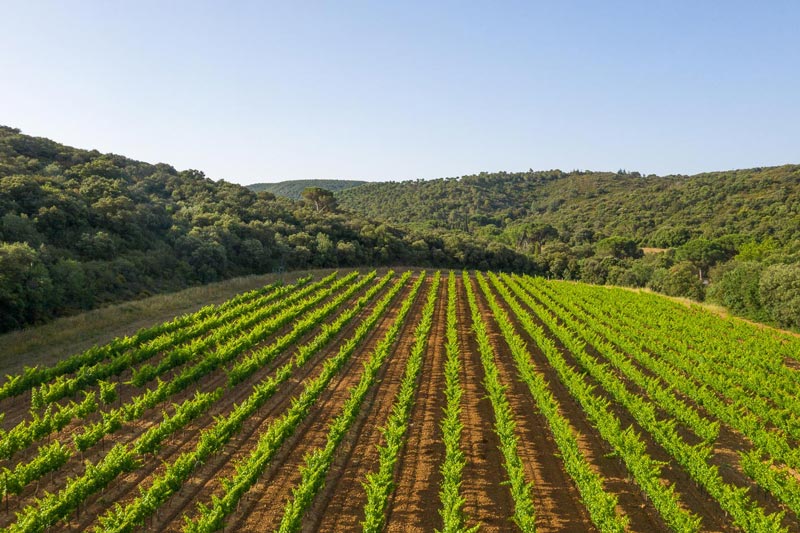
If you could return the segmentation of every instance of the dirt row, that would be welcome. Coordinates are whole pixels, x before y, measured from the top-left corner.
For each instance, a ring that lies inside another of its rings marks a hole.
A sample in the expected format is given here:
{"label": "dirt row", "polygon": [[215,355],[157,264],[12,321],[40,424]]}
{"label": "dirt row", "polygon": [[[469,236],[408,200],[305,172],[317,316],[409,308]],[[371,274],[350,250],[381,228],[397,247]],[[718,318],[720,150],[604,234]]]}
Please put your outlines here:
{"label": "dirt row", "polygon": [[[198,467],[179,492],[171,497],[147,523],[147,530],[159,531],[183,526],[183,513],[194,514],[196,502],[209,502],[221,479],[232,474],[235,461],[245,456],[255,446],[262,431],[288,408],[292,399],[302,391],[304,380],[315,377],[321,370],[324,361],[338,351],[338,344],[351,335],[359,322],[371,313],[383,293],[389,289],[384,288],[325,348],[315,355],[302,367],[296,370],[291,378],[281,385],[277,393],[251,417],[244,422],[243,426],[223,448],[220,452]],[[210,425],[214,416],[225,416],[252,393],[253,386],[270,375],[293,355],[295,347],[310,341],[319,331],[319,326],[303,336],[295,345],[284,351],[225,396],[222,402],[210,413],[192,422],[180,436],[176,435],[163,447],[154,463],[174,461],[181,453],[190,452],[195,448],[200,432]],[[114,497],[112,501],[129,501],[138,495],[138,485],[149,486],[152,476],[160,474],[164,468],[156,467],[149,471],[140,469],[126,479],[123,497]],[[343,305],[324,323],[330,324],[368,289],[364,288]],[[294,325],[289,324],[287,331]]]}
{"label": "dirt row", "polygon": [[387,510],[388,531],[399,533],[412,530],[431,531],[442,527],[439,511],[439,489],[441,482],[439,467],[444,459],[445,450],[440,426],[446,401],[444,394],[445,384],[444,370],[446,337],[447,285],[444,280],[441,284],[418,386],[418,393],[410,417],[407,443],[398,462],[396,474],[396,488],[390,500]]}
{"label": "dirt row", "polygon": [[524,383],[518,378],[513,356],[482,294],[476,286],[478,305],[487,328],[502,381],[508,386],[506,395],[513,409],[519,440],[524,443],[518,450],[525,469],[526,479],[533,484],[533,490],[537,531],[543,532],[558,531],[596,531],[587,512],[580,502],[580,495],[560,461],[553,460],[560,452],[549,430],[546,418],[538,412],[537,405]]}
{"label": "dirt row", "polygon": [[[168,438],[157,455],[146,458],[143,467],[117,480],[106,490],[89,498],[79,519],[65,526],[81,530],[113,503],[126,501],[138,495],[138,487],[160,469],[161,463],[170,461],[183,451],[194,447],[199,432],[213,422],[213,417],[225,415],[252,392],[252,385],[263,379],[291,356],[293,347],[279,355],[271,362],[224,396],[223,400],[212,405],[211,409]],[[171,397],[168,401],[149,410],[138,420],[128,423],[82,454],[77,454],[55,473],[47,475],[40,483],[35,483],[17,497],[12,496],[12,510],[21,506],[27,499],[40,495],[44,490],[55,492],[64,485],[65,479],[83,472],[85,459],[95,463],[101,459],[114,443],[130,443],[162,419],[162,410],[173,411],[172,405],[192,397],[196,391],[209,392],[224,384],[227,378],[222,368],[213,371],[197,384]],[[239,355],[238,360],[267,345],[291,330],[293,323],[281,328],[259,344]],[[62,442],[71,441],[71,433],[81,428],[76,424],[71,424],[52,438],[60,438]],[[368,289],[364,288],[343,305],[325,322],[330,323]],[[134,386],[120,387],[120,398],[122,402],[141,391]],[[304,335],[299,344],[308,341],[319,332],[317,327]],[[356,316],[348,327],[354,327],[367,311],[362,310],[361,316]],[[14,517],[0,515],[0,525],[4,525]],[[99,419],[99,412],[87,417],[87,423]],[[381,295],[377,295],[368,307],[370,310]]]}
{"label": "dirt row", "polygon": [[364,517],[363,508],[366,501],[366,495],[362,484],[367,473],[378,470],[378,445],[383,442],[380,428],[384,426],[401,383],[414,338],[414,331],[421,317],[427,291],[431,282],[429,278],[420,288],[415,301],[406,317],[396,342],[373,387],[365,399],[358,417],[338,450],[322,491],[305,517],[303,525],[303,531],[352,531],[358,529]]}
{"label": "dirt row", "polygon": [[[790,530],[800,530],[800,521],[789,509],[772,495],[758,486],[741,468],[739,453],[753,450],[753,444],[747,437],[706,411],[704,407],[685,395],[677,394],[689,407],[693,408],[706,418],[719,422],[719,435],[713,443],[713,453],[709,460],[710,464],[717,467],[723,480],[727,483],[748,489],[748,496],[767,513],[787,512],[782,524]],[[678,432],[688,443],[693,444],[697,439],[678,423]],[[631,383],[623,376],[617,373],[628,388],[645,397],[646,393]],[[628,357],[632,364],[649,377],[655,375],[642,366],[634,358]],[[593,356],[603,361],[602,356],[590,346],[588,346]],[[649,355],[659,358],[660,354],[652,348],[647,348]],[[616,346],[617,350],[624,352],[615,342],[613,338],[605,339]],[[724,402],[731,401],[726,397],[717,393],[717,398]],[[591,307],[583,304],[583,308],[593,315]],[[661,413],[663,418],[671,418],[665,413]],[[677,464],[674,468],[681,468]],[[691,480],[687,482],[693,484]],[[725,513],[720,509],[720,513]]]}
{"label": "dirt row", "polygon": [[[440,426],[444,408],[447,283],[440,284],[433,320],[404,446],[394,472],[395,487],[386,508],[387,531],[431,531],[442,528],[439,495],[444,448]],[[422,284],[388,357],[366,397],[357,418],[341,445],[321,490],[304,517],[303,530],[326,532],[360,530],[366,496],[363,484],[366,474],[378,468],[378,446],[384,442],[381,430],[389,415],[404,373],[431,279]],[[517,371],[513,355],[489,307],[487,299],[473,277],[473,287],[514,419],[526,481],[531,482],[538,532],[579,532],[596,531],[575,484],[566,471],[548,424]],[[466,461],[461,488],[468,527],[476,525],[489,532],[515,530],[511,517],[515,510],[494,425],[493,411],[483,381],[484,375],[463,282],[459,276],[456,287],[462,395],[462,449]],[[396,318],[400,303],[409,293],[413,280],[409,280],[389,308],[330,384],[226,522],[226,530],[261,531],[277,526],[293,489],[299,481],[306,454],[324,446],[330,423],[341,411],[351,389],[362,376],[363,365]],[[181,531],[185,516],[197,517],[196,503],[207,503],[223,493],[221,480],[233,474],[235,462],[247,457],[260,437],[301,391],[306,381],[318,375],[325,360],[332,356],[373,309],[388,285],[323,349],[300,368],[218,454],[196,468],[183,488],[169,499],[146,524],[145,531]],[[618,497],[618,510],[630,519],[630,531],[665,532],[669,530],[652,503],[633,480],[623,462],[602,437],[495,288],[490,290],[511,318],[513,328],[525,341],[536,370],[541,374],[578,437],[579,446],[593,469],[603,477],[605,489]],[[98,524],[96,518],[116,503],[127,504],[180,454],[195,448],[200,432],[251,394],[252,386],[269,375],[294,353],[293,346],[229,393],[209,411],[167,440],[161,450],[134,472],[115,481],[106,490],[88,499],[81,515],[52,529],[81,531]],[[703,518],[703,531],[737,531],[718,503],[689,477],[683,468],[587,373],[583,376],[625,426],[635,429],[653,459],[663,462],[662,482],[673,486],[684,507]],[[723,425],[712,459],[728,482],[753,487],[739,470],[736,452],[748,448],[742,436]],[[96,463],[114,442],[129,442],[161,419],[160,407],[87,452],[86,458]],[[56,474],[49,475],[14,502],[17,506],[45,490],[57,490],[66,477],[85,468],[78,457]],[[551,337],[569,365],[583,374],[577,359],[536,316],[532,308],[519,301],[533,319]],[[751,496],[769,512],[783,509],[768,493],[751,490]],[[225,382],[225,373],[219,369],[197,386],[208,392]],[[364,293],[364,288],[325,322],[330,323]],[[617,371],[618,378],[635,394],[647,395]],[[788,512],[784,522],[791,530],[800,530],[796,517]],[[0,513],[0,527],[13,521],[13,513]],[[268,344],[293,327],[289,325],[259,346]],[[602,355],[590,345],[586,351],[602,361]],[[170,402],[188,398],[195,390],[186,391]],[[307,342],[320,330],[314,329],[299,342]],[[133,393],[124,388],[123,400]],[[686,400],[703,414],[707,412]]]}
{"label": "dirt row", "polygon": [[[680,496],[682,504],[702,519],[703,531],[737,531],[720,504],[692,479],[682,466],[649,435],[621,405],[615,403],[610,395],[606,394],[601,387],[588,376],[585,377],[597,387],[595,392],[610,401],[614,412],[623,423],[623,427],[632,426],[643,439],[647,446],[648,453],[655,459],[664,463],[662,470],[662,479],[664,483],[671,485]],[[714,445],[710,463],[718,467],[725,482],[750,489],[748,495],[768,513],[786,510],[773,496],[756,486],[754,482],[739,469],[738,452],[748,450],[753,446],[741,435],[721,422],[719,436]],[[630,391],[644,397],[648,395],[615,369],[616,375]],[[782,523],[791,530],[800,530],[800,524],[792,513],[787,513]],[[691,444],[697,441],[693,434],[679,424],[678,433]],[[713,420],[715,418],[688,398],[681,396],[688,405],[696,409],[703,415]],[[586,346],[587,353],[604,362],[603,356],[590,345]],[[537,320],[540,326],[544,328],[556,342],[565,354],[569,355],[567,350],[557,340],[544,324]],[[645,369],[629,358],[636,367],[643,372],[648,373]],[[666,413],[657,410],[661,418],[671,418]],[[579,367],[573,356],[571,360],[575,368]],[[534,298],[540,307],[546,308],[542,302]]]}

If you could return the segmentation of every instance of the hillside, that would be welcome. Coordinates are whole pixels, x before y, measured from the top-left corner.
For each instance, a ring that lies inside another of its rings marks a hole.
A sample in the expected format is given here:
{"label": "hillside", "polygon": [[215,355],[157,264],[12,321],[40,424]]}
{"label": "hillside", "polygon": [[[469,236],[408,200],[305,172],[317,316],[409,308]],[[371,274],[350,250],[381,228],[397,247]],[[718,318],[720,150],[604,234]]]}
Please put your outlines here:
{"label": "hillside", "polygon": [[[674,296],[683,296],[722,304],[736,314],[789,327],[800,329],[800,165],[706,173],[692,176],[642,176],[637,173],[563,172],[559,171],[483,174],[427,181],[371,183],[336,194],[341,205],[357,213],[422,231],[441,228],[467,233],[510,246],[518,252],[528,254],[544,275],[593,283],[645,287]],[[643,247],[666,250],[662,253],[641,256]]]}
{"label": "hillside", "polygon": [[547,224],[563,232],[569,232],[572,239],[594,241],[613,235],[625,235],[633,238],[642,246],[665,247],[680,245],[690,238],[701,236],[712,238],[730,234],[746,234],[755,238],[771,237],[784,244],[800,238],[800,164],[787,166],[707,173],[691,176],[642,176],[637,173],[565,172],[558,171],[484,174],[437,180],[375,183],[339,193],[338,198],[342,206],[364,215],[396,223],[407,223],[428,227],[463,228],[472,231],[488,225],[495,234],[521,226]]}
{"label": "hillside", "polygon": [[[28,136],[13,128],[0,127],[0,332],[103,305],[244,275],[308,268],[405,265],[506,270],[592,283],[645,287],[671,295],[713,300],[740,315],[786,327],[800,327],[800,165],[722,172],[690,176],[643,177],[635,173],[543,172],[482,174],[455,179],[393,183],[368,183],[340,191],[325,202],[292,200],[223,181],[213,182],[196,169],[179,171],[166,163],[150,164],[121,156],[68,147],[47,139]],[[667,250],[663,253],[642,255],[642,246]]]}
{"label": "hillside", "polygon": [[466,235],[450,235],[428,231],[421,233],[370,220],[331,207],[326,210],[223,181],[213,182],[196,169],[179,171],[166,163],[150,164],[121,156],[67,147],[45,138],[31,137],[14,128],[0,127],[0,332],[101,305],[239,276],[292,269],[376,265],[422,265],[533,270],[532,264],[522,253]]}
{"label": "hillside", "polygon": [[333,192],[337,192],[360,186],[369,182],[354,180],[318,179],[309,179],[305,180],[292,180],[273,183],[258,183],[249,185],[246,187],[255,192],[267,191],[275,195],[292,199],[297,200],[301,199],[301,194],[303,190],[309,187],[319,187]]}

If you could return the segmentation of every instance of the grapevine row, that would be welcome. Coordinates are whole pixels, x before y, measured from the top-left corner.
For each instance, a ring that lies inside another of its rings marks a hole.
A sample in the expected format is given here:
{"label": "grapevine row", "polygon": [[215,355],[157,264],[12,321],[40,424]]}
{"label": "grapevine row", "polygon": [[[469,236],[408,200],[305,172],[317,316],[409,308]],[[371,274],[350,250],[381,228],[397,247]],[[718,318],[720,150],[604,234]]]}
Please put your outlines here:
{"label": "grapevine row", "polygon": [[518,453],[519,442],[515,432],[515,424],[512,410],[505,393],[505,387],[501,382],[498,369],[494,361],[495,355],[479,309],[469,276],[465,271],[463,277],[475,335],[485,376],[484,382],[492,407],[495,419],[495,432],[498,437],[510,488],[514,504],[514,521],[523,532],[535,532],[535,510],[531,493],[532,486],[525,480],[523,466]]}
{"label": "grapevine row", "polygon": [[[130,403],[104,414],[100,422],[84,427],[83,431],[73,434],[77,449],[83,451],[109,433],[121,428],[123,420],[134,420],[141,416],[146,410],[156,405],[170,396],[176,394],[192,383],[197,379],[184,379],[176,385],[176,381],[168,382],[160,382],[158,387],[141,396],[134,398]],[[357,274],[353,274],[342,279],[329,288],[323,290],[312,298],[305,300],[299,304],[301,310],[307,309],[333,291],[340,285],[346,283]],[[274,329],[295,317],[298,313],[290,313],[285,316],[281,315],[276,317],[277,323],[273,324]],[[283,346],[292,343],[301,333],[296,326],[292,333],[283,337]],[[211,371],[239,351],[229,353],[214,365],[193,367]],[[374,276],[374,272],[346,291],[349,296]],[[321,310],[331,312],[336,306],[330,304],[313,311],[311,315],[318,316]],[[221,397],[223,388],[218,388],[213,394],[215,400]],[[139,438],[149,442],[153,441],[152,437],[147,434]],[[337,306],[344,299],[336,299]],[[301,320],[300,324],[307,326],[307,322]],[[197,373],[194,377],[199,378],[201,374]],[[155,448],[153,443],[150,447]]]}
{"label": "grapevine row", "polygon": [[[527,386],[539,409],[547,420],[552,434],[557,445],[566,470],[575,483],[594,524],[603,532],[624,532],[629,520],[616,512],[617,497],[604,490],[602,477],[593,470],[584,454],[579,449],[577,435],[568,422],[560,413],[560,406],[549,390],[543,376],[536,372],[524,341],[515,330],[507,313],[500,306],[488,286],[483,276],[478,272],[477,279],[497,323],[510,349],[520,376]],[[495,275],[491,275],[492,284],[498,289],[499,282]],[[498,291],[502,294],[506,291],[502,288]]]}
{"label": "grapevine row", "polygon": [[461,400],[463,393],[459,376],[462,366],[460,358],[457,328],[457,298],[455,274],[451,271],[448,278],[448,287],[445,377],[445,389],[446,405],[441,425],[445,450],[444,460],[440,469],[442,476],[440,495],[441,506],[440,513],[443,523],[442,533],[473,533],[478,530],[478,525],[468,530],[465,526],[466,518],[463,511],[465,500],[461,492],[462,474],[466,461],[460,446],[463,425],[461,421]]}
{"label": "grapevine row", "polygon": [[[256,328],[248,335],[253,336],[258,335],[258,327],[263,320],[281,311],[332,281],[337,277],[335,273],[320,281],[295,291],[288,287],[277,291],[278,295],[288,294],[288,296],[269,306],[257,308],[255,312],[244,316],[233,322],[214,330],[211,336],[197,339],[185,347],[178,347],[163,358],[164,362],[158,370],[162,372],[205,352],[209,348],[225,341],[256,324]],[[40,403],[49,403],[70,395],[99,380],[119,373],[142,361],[151,357],[163,348],[159,346],[131,352],[114,358],[109,363],[99,363],[92,367],[81,367],[73,377],[60,376],[53,381],[43,384],[35,396]],[[133,384],[140,386],[159,375],[145,367],[143,375],[138,377],[135,371]]]}
{"label": "grapevine row", "polygon": [[[744,435],[762,452],[787,465],[796,468],[800,467],[800,450],[790,444],[780,431],[767,429],[763,422],[773,410],[766,406],[756,407],[740,398],[740,394],[733,394],[730,402],[720,400],[710,389],[721,389],[720,379],[708,366],[698,362],[692,364],[672,350],[667,349],[659,340],[646,337],[652,346],[661,346],[660,358],[653,357],[637,349],[620,333],[616,338],[616,343],[629,349],[643,365],[667,380],[672,380],[676,387],[699,405],[703,405],[707,411]],[[683,371],[700,381],[701,385],[697,385],[682,375]],[[736,387],[727,380],[721,382],[730,385],[726,388],[729,392]],[[752,400],[751,396],[744,396]]]}
{"label": "grapevine row", "polygon": [[[211,507],[198,503],[199,517],[193,521],[187,517],[185,531],[214,531],[223,526],[225,517],[235,509],[240,499],[258,478],[280,446],[302,420],[330,381],[349,359],[357,347],[378,322],[411,275],[408,271],[402,276],[379,302],[368,318],[361,323],[351,338],[343,343],[335,356],[324,362],[321,375],[307,381],[303,392],[294,400],[290,409],[269,426],[248,458],[235,464],[235,475],[222,481],[226,492],[221,498],[213,496]],[[293,359],[275,373],[273,389],[290,377],[293,369],[301,366],[324,345],[373,297],[374,293],[365,295],[351,311],[323,332],[306,347],[301,347]]]}
{"label": "grapevine row", "polygon": [[300,528],[302,517],[323,484],[334,457],[335,451],[355,420],[365,396],[373,384],[379,369],[387,359],[424,280],[425,276],[423,271],[414,284],[410,293],[402,304],[394,321],[383,338],[377,345],[365,364],[363,373],[357,385],[352,388],[340,414],[330,424],[325,446],[306,456],[305,465],[301,467],[301,481],[292,491],[292,495],[286,505],[278,530],[282,533],[296,531]]}
{"label": "grapevine row", "polygon": [[386,444],[378,446],[379,464],[377,472],[367,474],[364,485],[367,496],[365,507],[365,520],[363,524],[363,531],[376,532],[381,531],[385,522],[385,508],[393,487],[394,468],[402,449],[412,410],[415,402],[419,375],[421,371],[429,334],[431,329],[441,274],[437,271],[433,278],[422,313],[422,317],[414,332],[414,343],[407,361],[404,375],[398,392],[394,400],[391,413],[385,426],[381,430]]}
{"label": "grapevine row", "polygon": [[[742,466],[744,472],[766,490],[788,505],[798,514],[796,505],[800,498],[800,485],[786,473],[777,469],[759,466],[755,461],[762,454],[767,454],[785,464],[796,466],[800,457],[800,452],[779,435],[767,430],[759,419],[745,411],[737,401],[729,403],[722,401],[704,385],[696,385],[686,378],[667,361],[679,364],[685,369],[686,360],[679,357],[666,356],[666,361],[648,355],[636,349],[620,336],[614,341],[635,355],[641,364],[675,384],[677,388],[712,414],[732,427],[740,431],[754,443],[756,448],[752,453],[742,454]],[[713,383],[713,375],[706,373],[703,377],[703,384]],[[697,374],[699,370],[695,369],[693,373]]]}
{"label": "grapevine row", "polygon": [[[200,360],[196,365],[187,368],[170,382],[159,382],[158,386],[134,398],[128,403],[118,408],[102,414],[101,421],[86,426],[73,437],[79,450],[83,451],[95,443],[106,434],[120,428],[123,421],[132,421],[139,417],[147,410],[198,381],[202,377],[257,343],[336,290],[353,279],[357,274],[353,273],[326,289],[322,289],[310,297],[302,300],[271,319],[262,323],[252,332],[229,343],[219,346],[216,351]],[[0,432],[0,457],[9,458],[17,451],[40,439],[53,431],[59,430],[72,420],[83,418],[98,408],[93,396],[88,396],[81,404],[70,403],[66,408],[58,407],[51,413],[49,405],[44,416],[39,417],[35,412],[31,421],[17,426],[8,432]]]}
{"label": "grapevine row", "polygon": [[212,393],[197,393],[194,398],[185,401],[177,407],[175,413],[147,431],[138,439],[130,445],[117,444],[95,465],[87,462],[84,474],[68,479],[64,488],[56,493],[49,493],[41,498],[36,498],[32,504],[26,506],[22,511],[17,513],[17,520],[8,530],[12,532],[21,532],[42,531],[67,516],[72,512],[79,511],[81,503],[88,497],[106,486],[124,472],[132,471],[140,465],[139,454],[151,450],[167,437],[190,422],[209,407],[220,396]]}
{"label": "grapevine row", "polygon": [[634,365],[627,356],[621,353],[610,343],[594,330],[594,322],[577,322],[572,315],[568,314],[562,305],[542,295],[541,301],[546,304],[553,315],[569,326],[570,331],[591,346],[635,385],[645,392],[651,399],[651,404],[659,407],[698,436],[706,443],[710,443],[717,439],[719,429],[718,424],[707,419],[700,415],[696,409],[675,396],[669,388],[665,388],[658,377],[649,378]]}
{"label": "grapevine row", "polygon": [[594,387],[585,381],[583,374],[570,366],[553,341],[520,305],[518,298],[529,306],[535,305],[519,287],[511,283],[507,285],[513,293],[506,291],[501,284],[498,288],[523,328],[534,341],[557,373],[560,380],[580,405],[592,424],[620,457],[635,480],[653,504],[668,526],[674,531],[683,532],[700,531],[700,518],[681,507],[679,500],[672,486],[662,484],[660,479],[661,465],[647,454],[645,444],[633,428],[623,429],[620,420],[610,411],[610,403],[594,393]]}
{"label": "grapevine row", "polygon": [[[276,371],[275,375],[267,378],[254,386],[252,394],[241,404],[235,406],[227,416],[216,420],[214,425],[202,431],[194,450],[182,453],[176,460],[168,464],[164,472],[155,478],[148,488],[140,487],[140,495],[130,503],[124,506],[117,506],[100,518],[101,525],[96,531],[130,531],[151,515],[173,494],[180,488],[198,465],[203,463],[214,453],[218,451],[240,430],[244,422],[275,393],[279,385],[289,378],[294,367],[300,360],[295,357]],[[340,305],[345,299],[337,299],[320,308],[298,323],[294,329],[261,351],[272,354],[264,363],[271,361],[280,351],[276,347],[284,347],[294,343],[310,328],[309,324],[317,324]],[[313,341],[307,345],[315,350],[301,350],[297,352],[307,359],[318,349],[321,348],[321,344]],[[374,278],[374,271],[346,292],[351,295],[370,279]],[[223,385],[214,392],[221,396],[229,385]],[[381,288],[389,278],[389,273],[376,287]],[[376,292],[370,290],[367,296],[371,298]],[[251,375],[258,369],[252,368]]]}
{"label": "grapevine row", "polygon": [[[796,468],[800,468],[800,453],[778,428],[768,429],[763,421],[772,421],[779,427],[792,428],[791,419],[781,412],[742,390],[737,381],[730,377],[720,376],[717,372],[718,366],[687,358],[688,350],[680,352],[662,341],[645,333],[643,338],[631,339],[630,334],[603,325],[587,317],[584,321],[614,337],[616,344],[635,356],[641,364],[660,376],[666,381],[672,381],[675,387],[722,421],[741,432],[757,446],[777,459]],[[636,346],[635,341],[646,342],[653,349],[657,346],[659,357],[652,357]],[[717,391],[726,401],[718,398],[713,391]],[[692,378],[687,380],[684,373]]]}
{"label": "grapevine row", "polygon": [[[51,367],[26,367],[21,374],[10,376],[0,389],[0,399],[18,395],[36,386],[47,382],[59,376],[77,371],[81,368],[96,364],[106,359],[112,358],[129,350],[138,348],[147,343],[153,344],[158,338],[167,338],[173,333],[185,328],[195,328],[197,323],[224,312],[235,306],[243,304],[255,298],[276,292],[279,284],[275,283],[235,297],[219,306],[208,305],[193,313],[182,315],[170,321],[137,331],[133,336],[117,338],[105,345],[91,348],[83,352],[64,359]],[[306,277],[297,281],[293,287],[298,287],[308,282],[311,277]]]}
{"label": "grapevine row", "polygon": [[[787,367],[784,363],[784,358],[792,356],[791,343],[787,343],[787,348],[776,351],[768,335],[752,335],[752,331],[744,331],[733,322],[710,319],[707,312],[696,310],[688,311],[680,307],[669,313],[658,313],[651,318],[660,330],[653,330],[653,324],[643,325],[648,336],[663,336],[664,332],[679,330],[683,334],[671,340],[684,357],[689,356],[695,361],[708,365],[721,375],[719,379],[726,382],[720,393],[725,394],[728,386],[735,387],[735,391],[742,391],[741,399],[751,398],[782,416],[769,420],[796,437],[800,438],[798,417],[800,413],[800,401],[796,393],[800,380],[800,373]],[[629,324],[637,315],[636,310],[645,311],[647,305],[657,309],[676,303],[633,297],[632,293],[619,295],[632,314],[615,312],[613,316]],[[765,403],[766,398],[775,403],[777,410]],[[766,379],[770,382],[770,387],[762,386]],[[736,331],[731,332],[723,331],[725,326]],[[605,300],[605,291],[598,294]]]}
{"label": "grapevine row", "polygon": [[[795,439],[800,439],[800,421],[796,415],[800,410],[800,403],[795,392],[797,385],[779,372],[769,370],[765,373],[758,369],[761,352],[749,352],[740,348],[735,349],[725,346],[716,346],[711,341],[701,340],[703,351],[698,351],[697,342],[693,340],[691,346],[682,336],[671,338],[669,343],[664,342],[664,334],[653,331],[647,324],[631,316],[617,311],[612,314],[615,330],[624,335],[623,323],[637,330],[639,337],[632,340],[641,342],[642,335],[647,338],[648,347],[658,347],[661,352],[667,351],[677,357],[679,365],[691,376],[702,372],[701,381],[715,389],[722,397],[726,397],[784,431]],[[688,335],[697,326],[686,320],[677,328]],[[705,330],[703,335],[710,338],[721,336]],[[600,303],[595,296],[591,307],[596,308]],[[763,383],[768,380],[772,386],[763,388]],[[537,284],[537,290],[545,290],[544,286]],[[606,315],[613,311],[603,308]],[[570,301],[569,297],[560,300]],[[784,372],[791,372],[784,367]],[[771,405],[770,400],[778,407]]]}
{"label": "grapevine row", "polygon": [[567,329],[559,324],[553,314],[533,304],[532,308],[534,312],[550,330],[572,353],[579,364],[619,402],[654,439],[657,443],[683,466],[695,482],[705,489],[733,519],[736,524],[749,531],[783,531],[781,525],[782,513],[767,514],[747,496],[747,488],[737,487],[724,481],[717,467],[708,463],[712,450],[710,446],[704,443],[693,446],[688,445],[675,431],[675,420],[658,420],[653,406],[631,392],[610,372],[594,358],[587,353],[584,346],[574,339]]}

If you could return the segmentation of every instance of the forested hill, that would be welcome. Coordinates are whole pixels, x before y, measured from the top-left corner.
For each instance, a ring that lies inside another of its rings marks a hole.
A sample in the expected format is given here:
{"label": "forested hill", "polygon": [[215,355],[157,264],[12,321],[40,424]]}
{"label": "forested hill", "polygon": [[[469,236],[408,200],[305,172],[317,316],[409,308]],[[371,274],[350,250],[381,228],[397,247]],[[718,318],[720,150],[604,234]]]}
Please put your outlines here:
{"label": "forested hill", "polygon": [[[333,194],[318,188],[300,202],[223,181],[214,182],[196,170],[178,171],[167,163],[151,164],[116,155],[72,148],[0,125],[0,332],[98,305],[247,274],[313,267],[404,265],[509,270],[588,282],[646,287],[669,294],[718,301],[737,314],[800,329],[800,166],[791,166],[713,173],[691,176],[643,177],[635,173],[544,172],[483,174],[461,178],[397,183],[368,183]],[[645,246],[667,249],[662,253],[642,255]]]}
{"label": "forested hill", "polygon": [[800,330],[800,165],[707,173],[691,176],[642,176],[636,173],[563,172],[559,171],[485,174],[427,181],[371,183],[337,193],[340,204],[356,213],[423,231],[442,228],[501,243],[529,256],[543,275],[592,283],[645,287],[674,296],[683,296],[722,304],[735,314]]}
{"label": "forested hill", "polygon": [[0,126],[0,332],[108,302],[123,300],[246,274],[270,272],[279,269],[372,265],[419,265],[534,270],[532,260],[508,247],[460,234],[427,231],[423,234],[339,211],[334,202],[305,204],[223,181],[214,182],[196,170],[179,171],[167,164],[150,164],[117,155],[71,148],[44,138],[27,136],[12,128]]}
{"label": "forested hill", "polygon": [[665,248],[682,244],[692,237],[703,236],[712,238],[732,234],[744,234],[756,238],[771,237],[784,244],[800,238],[800,165],[707,173],[691,176],[642,176],[637,173],[564,172],[558,171],[484,174],[425,181],[371,183],[337,194],[340,204],[363,215],[398,223],[409,223],[423,227],[459,228],[496,234],[506,230],[510,238],[522,228],[547,225],[578,240],[591,242],[613,235],[624,235],[635,239],[639,245]]}
{"label": "forested hill", "polygon": [[275,195],[297,200],[301,199],[301,194],[306,188],[313,187],[321,188],[335,193],[336,192],[362,185],[369,182],[354,180],[320,179],[308,179],[306,180],[291,180],[274,183],[260,183],[248,185],[247,188],[255,192],[267,191]]}

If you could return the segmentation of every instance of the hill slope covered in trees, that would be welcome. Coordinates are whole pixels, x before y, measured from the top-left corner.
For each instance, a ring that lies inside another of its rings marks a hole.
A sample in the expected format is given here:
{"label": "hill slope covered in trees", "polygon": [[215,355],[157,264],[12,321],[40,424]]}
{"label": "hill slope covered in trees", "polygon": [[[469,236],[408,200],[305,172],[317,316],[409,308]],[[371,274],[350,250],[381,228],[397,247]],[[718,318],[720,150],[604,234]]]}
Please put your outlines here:
{"label": "hill slope covered in trees", "polygon": [[317,187],[325,189],[335,193],[336,192],[362,185],[369,182],[364,181],[354,180],[322,179],[305,179],[303,180],[291,180],[274,183],[260,183],[248,185],[247,188],[255,192],[260,192],[264,191],[269,192],[275,195],[297,200],[301,199],[301,195],[304,190],[309,187]]}
{"label": "hill slope covered in trees", "polygon": [[[511,270],[558,278],[650,288],[668,294],[720,302],[735,313],[785,326],[800,327],[800,165],[703,174],[695,176],[642,177],[636,173],[548,172],[482,174],[455,179],[393,183],[369,183],[338,192],[335,201],[295,201],[223,181],[214,182],[195,170],[178,171],[166,163],[150,164],[115,155],[67,147],[47,139],[27,136],[12,128],[0,127],[0,332],[99,305],[237,276],[300,268],[375,265],[404,265]],[[659,247],[664,252],[642,255],[642,247]]]}
{"label": "hill slope covered in trees", "polygon": [[168,164],[149,164],[117,155],[68,147],[46,139],[24,135],[14,128],[0,127],[0,332],[113,301],[119,301],[241,275],[311,267],[405,264],[508,269],[534,271],[528,257],[505,246],[450,232],[417,232],[342,212],[329,204],[323,209],[223,181],[214,182],[196,170],[178,171]]}
{"label": "hill slope covered in trees", "polygon": [[783,243],[800,238],[800,164],[787,166],[709,173],[692,176],[642,176],[637,173],[565,172],[560,171],[486,174],[424,181],[369,183],[359,188],[339,193],[338,198],[343,206],[368,216],[397,223],[408,223],[428,227],[460,228],[513,237],[516,231],[528,226],[548,224],[570,239],[590,242],[610,235],[627,235],[644,246],[667,247],[683,244],[692,237],[703,236],[711,238],[740,233],[759,238],[771,237]]}
{"label": "hill slope covered in trees", "polygon": [[[785,166],[707,173],[691,176],[642,176],[638,173],[564,172],[559,171],[483,174],[445,179],[368,184],[336,194],[341,205],[360,214],[421,230],[434,228],[456,230],[508,245],[532,258],[539,271],[553,277],[651,288],[671,295],[713,300],[744,316],[800,328],[800,165]],[[663,248],[664,252],[642,256],[641,247]]]}

